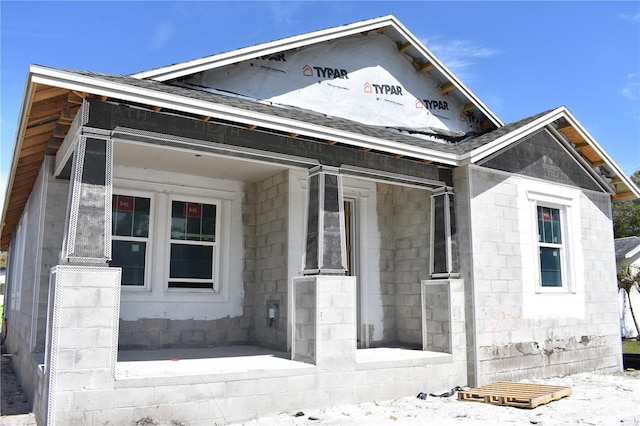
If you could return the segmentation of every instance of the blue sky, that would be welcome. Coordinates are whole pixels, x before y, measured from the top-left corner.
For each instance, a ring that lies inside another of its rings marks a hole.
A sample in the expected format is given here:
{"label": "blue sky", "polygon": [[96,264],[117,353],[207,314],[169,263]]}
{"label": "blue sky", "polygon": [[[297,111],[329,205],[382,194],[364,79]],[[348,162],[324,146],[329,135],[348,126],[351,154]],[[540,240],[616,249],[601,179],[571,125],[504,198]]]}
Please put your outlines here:
{"label": "blue sky", "polygon": [[431,50],[495,113],[507,123],[562,105],[566,106],[628,176],[640,168],[640,1],[543,2],[379,1],[224,2],[220,1],[168,2],[12,1],[0,0],[0,121],[1,139],[0,162],[0,202],[3,198],[27,72],[30,64],[109,73],[128,74],[312,31],[390,14],[394,15]]}

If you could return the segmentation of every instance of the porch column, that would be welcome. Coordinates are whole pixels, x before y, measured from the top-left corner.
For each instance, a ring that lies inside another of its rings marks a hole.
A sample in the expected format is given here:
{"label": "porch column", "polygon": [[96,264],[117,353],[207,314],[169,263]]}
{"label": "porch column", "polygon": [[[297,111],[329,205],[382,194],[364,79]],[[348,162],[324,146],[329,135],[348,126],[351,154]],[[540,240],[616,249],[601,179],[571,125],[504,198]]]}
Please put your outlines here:
{"label": "porch column", "polygon": [[71,195],[67,209],[67,220],[62,259],[72,264],[104,264],[111,258],[111,213],[113,142],[108,136],[97,134],[83,134],[79,139],[75,150],[73,168],[71,178]]}
{"label": "porch column", "polygon": [[63,247],[60,264],[53,267],[50,272],[47,339],[45,359],[45,383],[46,421],[47,425],[91,424],[91,410],[111,410],[114,406],[115,370],[117,358],[121,270],[107,265],[111,255],[111,215],[113,144],[108,132],[99,129],[83,128],[75,143]]}
{"label": "porch column", "polygon": [[346,268],[346,246],[343,203],[342,178],[337,167],[319,166],[310,170],[308,182],[308,199],[307,230],[305,256],[303,275],[344,275]]}
{"label": "porch column", "polygon": [[431,210],[431,242],[430,246],[431,256],[431,275],[432,279],[445,278],[455,278],[459,277],[459,266],[457,249],[455,216],[454,205],[454,194],[452,188],[444,187],[434,190],[432,195]]}
{"label": "porch column", "polygon": [[356,276],[346,276],[346,245],[343,203],[342,178],[337,167],[320,166],[310,170],[308,184],[307,234],[306,240],[303,277],[294,278],[293,287],[294,291],[292,317],[293,330],[292,349],[292,359],[317,365],[321,369],[327,371],[353,370],[355,366],[355,358],[357,342],[356,317]]}

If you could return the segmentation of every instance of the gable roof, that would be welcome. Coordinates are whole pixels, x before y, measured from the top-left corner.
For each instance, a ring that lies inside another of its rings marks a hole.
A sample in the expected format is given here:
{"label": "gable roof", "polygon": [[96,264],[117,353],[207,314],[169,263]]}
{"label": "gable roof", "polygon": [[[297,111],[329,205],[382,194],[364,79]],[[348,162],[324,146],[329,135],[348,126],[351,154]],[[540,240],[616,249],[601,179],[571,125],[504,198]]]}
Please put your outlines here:
{"label": "gable roof", "polygon": [[562,106],[509,124],[477,137],[464,144],[469,148],[460,159],[463,163],[480,163],[492,155],[504,149],[530,135],[544,128],[551,132],[567,149],[583,167],[600,185],[604,189],[611,193],[614,200],[640,198],[640,189],[619,167],[600,146],[597,142],[575,118],[566,107]]}
{"label": "gable roof", "polygon": [[615,252],[616,258],[621,259],[627,259],[631,258],[640,253],[640,236],[632,236],[630,237],[618,238],[614,240],[615,246]]}
{"label": "gable roof", "polygon": [[170,82],[190,75],[257,58],[264,57],[295,49],[304,49],[311,45],[328,42],[355,35],[366,35],[373,32],[383,34],[395,43],[399,51],[406,56],[421,73],[427,75],[438,83],[443,93],[459,98],[466,112],[472,112],[477,120],[482,123],[484,129],[494,128],[503,125],[502,121],[445,66],[428,48],[392,15],[387,15],[381,17],[357,22],[350,24],[302,34],[244,48],[138,73],[131,75],[135,78],[150,79],[165,82]]}
{"label": "gable roof", "polygon": [[[546,127],[567,143],[567,148],[615,199],[640,198],[640,191],[564,107],[556,108],[510,124],[505,125],[490,111],[428,50],[391,15],[340,27],[319,31],[128,76],[58,69],[34,65],[29,70],[21,108],[2,214],[2,229],[0,233],[0,250],[6,249],[26,203],[45,155],[57,153],[84,98],[96,98],[113,102],[131,103],[141,107],[204,120],[214,120],[259,131],[280,133],[331,144],[339,143],[363,150],[374,150],[390,155],[453,166],[479,162],[533,132]],[[326,41],[339,37],[369,31],[381,32],[396,43],[399,50],[408,55],[416,68],[437,76],[457,96],[462,96],[469,101],[469,108],[482,114],[494,130],[476,137],[458,141],[429,139],[420,134],[364,124],[299,109],[279,107],[263,102],[196,90],[171,84],[172,80],[204,67],[208,69],[245,58],[277,52],[296,46]]]}

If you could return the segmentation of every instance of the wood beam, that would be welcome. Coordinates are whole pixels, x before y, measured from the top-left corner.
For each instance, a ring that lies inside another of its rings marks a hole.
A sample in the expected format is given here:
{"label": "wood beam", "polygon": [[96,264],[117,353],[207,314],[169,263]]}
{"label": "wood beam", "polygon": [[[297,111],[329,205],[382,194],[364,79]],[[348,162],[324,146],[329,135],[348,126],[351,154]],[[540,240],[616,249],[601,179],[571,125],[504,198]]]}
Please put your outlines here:
{"label": "wood beam", "polygon": [[606,165],[606,162],[603,160],[602,159],[595,161],[591,162],[591,166],[593,167],[597,167],[601,166]]}
{"label": "wood beam", "polygon": [[441,87],[441,92],[443,95],[455,89],[455,87],[452,82],[448,82]]}
{"label": "wood beam", "polygon": [[422,159],[424,160],[420,160],[421,163],[426,164],[430,164],[434,161],[430,160]]}
{"label": "wood beam", "polygon": [[407,50],[412,46],[410,42],[407,42],[403,44],[399,43],[397,43],[398,49],[400,53],[404,53]]}
{"label": "wood beam", "polygon": [[249,130],[253,130],[257,128],[257,125],[248,125],[245,127]]}
{"label": "wood beam", "polygon": [[586,148],[590,147],[590,145],[586,142],[581,142],[574,145],[574,149],[578,150],[579,151]]}
{"label": "wood beam", "polygon": [[380,28],[377,30],[378,35],[379,34],[385,33],[384,32],[388,27],[389,26],[385,26]]}
{"label": "wood beam", "polygon": [[358,151],[367,152],[371,151],[371,148],[366,148],[362,147],[358,149],[360,150]]}
{"label": "wood beam", "polygon": [[65,106],[62,110],[60,114],[60,117],[59,122],[62,124],[67,125],[71,125],[76,115],[80,108],[80,106],[76,105],[72,106]]}
{"label": "wood beam", "polygon": [[615,176],[610,183],[614,185],[616,185],[622,183],[622,179],[618,176]]}
{"label": "wood beam", "polygon": [[481,124],[481,129],[483,130],[487,130],[493,127],[494,125],[494,123],[489,120],[484,120]]}
{"label": "wood beam", "polygon": [[297,133],[288,133],[288,136],[292,138],[296,138],[300,135]]}
{"label": "wood beam", "polygon": [[200,119],[204,121],[208,121],[212,118],[209,116],[201,116]]}
{"label": "wood beam", "polygon": [[87,93],[79,92],[75,91],[71,91],[68,96],[68,97],[67,101],[70,103],[80,105],[82,104],[83,100],[87,97]]}
{"label": "wood beam", "polygon": [[635,198],[635,194],[631,191],[629,190],[623,192],[617,193],[612,196],[613,199],[618,200],[632,199]]}
{"label": "wood beam", "polygon": [[463,108],[463,112],[467,112],[471,110],[476,108],[476,105],[472,103],[466,103]]}
{"label": "wood beam", "polygon": [[334,145],[338,142],[331,140],[329,140],[325,142],[329,145]]}
{"label": "wood beam", "polygon": [[419,72],[423,73],[431,71],[434,67],[433,63],[428,62],[424,62],[414,61],[413,63],[416,68]]}

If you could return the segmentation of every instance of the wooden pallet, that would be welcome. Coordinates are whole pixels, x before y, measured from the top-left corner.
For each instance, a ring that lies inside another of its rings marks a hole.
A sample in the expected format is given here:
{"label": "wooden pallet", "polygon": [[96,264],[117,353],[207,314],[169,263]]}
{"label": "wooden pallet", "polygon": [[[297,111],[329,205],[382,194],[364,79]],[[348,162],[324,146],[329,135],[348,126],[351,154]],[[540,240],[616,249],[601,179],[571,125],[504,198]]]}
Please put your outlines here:
{"label": "wooden pallet", "polygon": [[510,406],[531,409],[543,404],[571,395],[572,392],[571,387],[509,382],[499,382],[458,392],[458,400],[483,402],[495,405]]}

